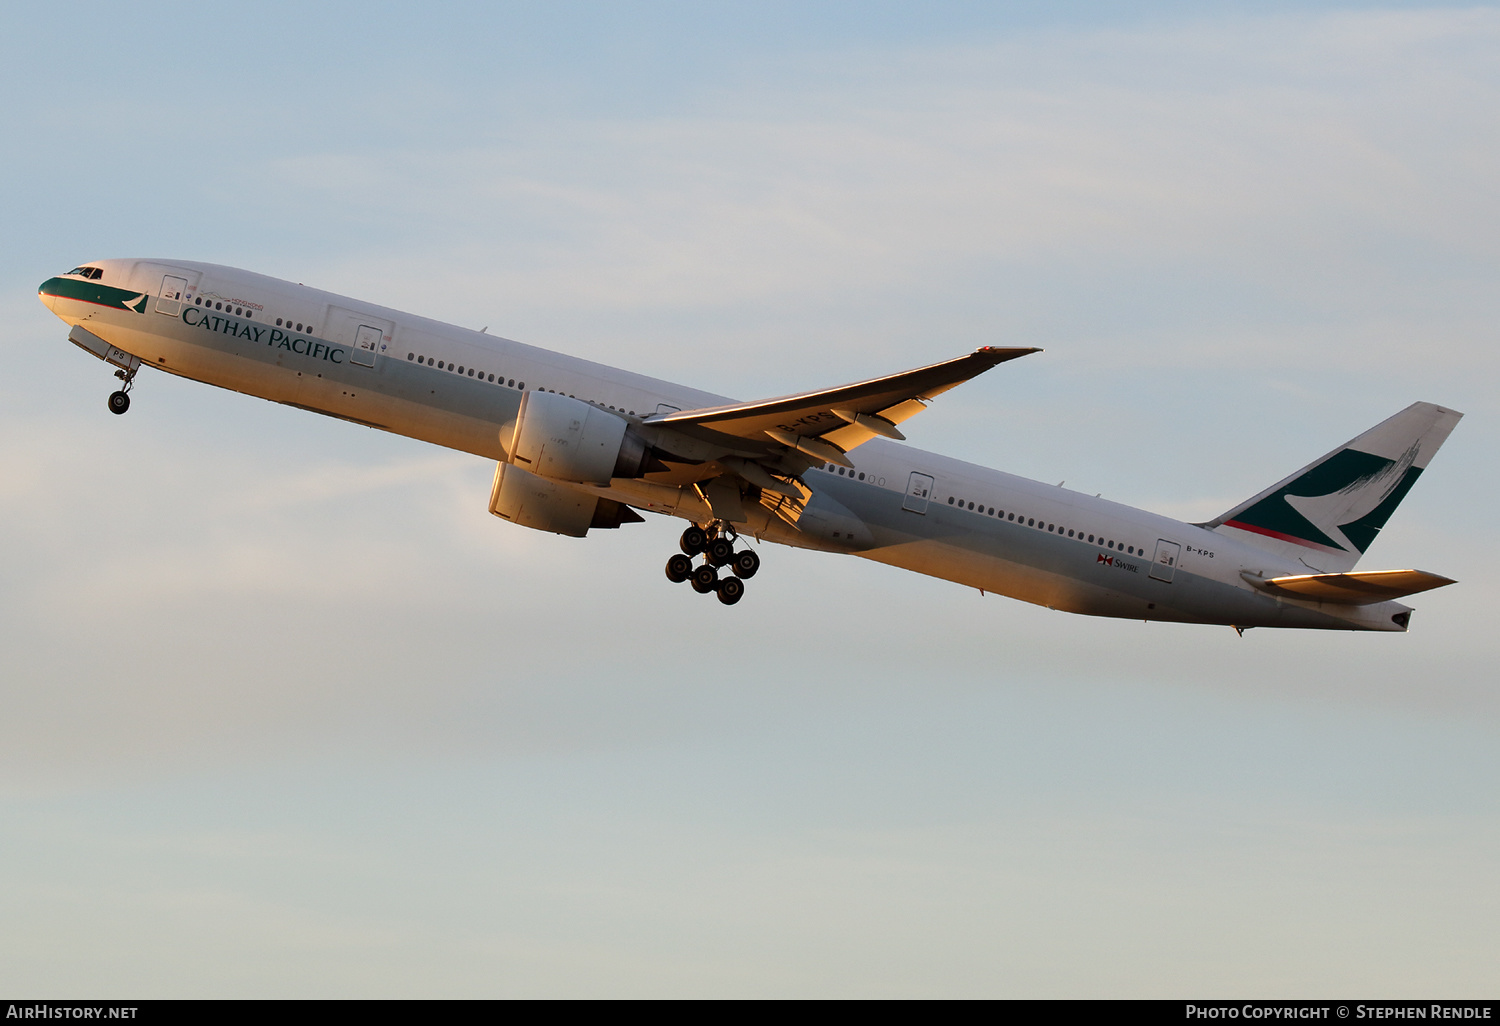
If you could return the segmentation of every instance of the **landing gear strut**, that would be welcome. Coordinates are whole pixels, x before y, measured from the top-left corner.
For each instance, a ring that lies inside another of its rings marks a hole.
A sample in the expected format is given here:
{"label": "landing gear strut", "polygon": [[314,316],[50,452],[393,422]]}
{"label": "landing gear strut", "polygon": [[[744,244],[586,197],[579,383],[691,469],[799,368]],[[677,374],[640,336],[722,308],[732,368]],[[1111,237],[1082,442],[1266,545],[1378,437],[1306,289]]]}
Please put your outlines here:
{"label": "landing gear strut", "polygon": [[[682,554],[674,554],[666,563],[666,576],[674,583],[690,582],[694,590],[701,594],[716,593],[720,602],[732,606],[743,597],[745,589],[744,581],[754,576],[760,566],[760,557],[752,549],[734,550],[738,536],[732,526],[722,521],[715,521],[706,527],[690,526],[683,532],[679,544]],[[728,567],[731,575],[721,579],[719,573],[722,567]],[[704,556],[704,563],[694,567],[693,556]]]}
{"label": "landing gear strut", "polygon": [[110,395],[108,399],[108,407],[111,413],[121,415],[127,412],[131,403],[129,392],[133,385],[134,378],[139,367],[139,363],[132,359],[132,365],[129,370],[121,369],[116,371],[114,375],[122,381],[122,387]]}

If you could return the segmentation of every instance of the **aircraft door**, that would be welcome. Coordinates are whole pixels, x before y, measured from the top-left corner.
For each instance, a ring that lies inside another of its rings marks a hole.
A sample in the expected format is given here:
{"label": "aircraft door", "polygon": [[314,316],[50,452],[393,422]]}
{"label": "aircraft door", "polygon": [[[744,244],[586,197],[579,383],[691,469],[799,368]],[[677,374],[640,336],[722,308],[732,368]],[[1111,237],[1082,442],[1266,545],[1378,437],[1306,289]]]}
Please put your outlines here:
{"label": "aircraft door", "polygon": [[393,322],[381,319],[369,313],[331,305],[328,309],[323,335],[326,340],[337,346],[349,347],[348,362],[353,365],[368,368],[376,367],[377,356],[386,353],[395,329]]}
{"label": "aircraft door", "polygon": [[162,282],[155,308],[158,313],[175,317],[179,315],[182,303],[188,288],[188,281],[184,278],[171,275],[165,275]]}
{"label": "aircraft door", "polygon": [[366,325],[360,325],[357,329],[350,358],[353,363],[367,367],[373,367],[375,363],[375,356],[379,350],[382,334],[382,329]]}
{"label": "aircraft door", "polygon": [[911,472],[908,487],[902,506],[903,510],[925,515],[935,480],[930,476],[915,472]]}
{"label": "aircraft door", "polygon": [[1159,540],[1149,573],[1150,577],[1161,581],[1171,583],[1174,577],[1175,570],[1180,554],[1180,544],[1165,540]]}

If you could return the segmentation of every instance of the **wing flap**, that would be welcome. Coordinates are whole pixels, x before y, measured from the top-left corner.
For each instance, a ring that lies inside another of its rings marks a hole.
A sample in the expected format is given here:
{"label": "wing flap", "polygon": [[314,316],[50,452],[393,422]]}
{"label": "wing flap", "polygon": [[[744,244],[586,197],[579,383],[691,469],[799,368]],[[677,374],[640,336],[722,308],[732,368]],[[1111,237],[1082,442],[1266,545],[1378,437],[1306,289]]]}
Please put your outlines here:
{"label": "wing flap", "polygon": [[1456,583],[1451,579],[1427,572],[1407,569],[1397,570],[1299,575],[1266,578],[1246,572],[1241,575],[1252,585],[1266,591],[1319,601],[1353,605],[1365,605],[1391,600]]}

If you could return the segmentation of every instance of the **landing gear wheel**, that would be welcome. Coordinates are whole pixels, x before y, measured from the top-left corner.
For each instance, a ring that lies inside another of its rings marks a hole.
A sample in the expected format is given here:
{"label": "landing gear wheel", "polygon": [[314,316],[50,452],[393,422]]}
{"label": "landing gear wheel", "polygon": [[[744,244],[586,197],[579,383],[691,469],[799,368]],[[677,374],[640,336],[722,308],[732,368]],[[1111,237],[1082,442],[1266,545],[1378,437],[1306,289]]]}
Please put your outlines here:
{"label": "landing gear wheel", "polygon": [[687,580],[691,575],[693,570],[692,561],[686,554],[674,554],[667,562],[665,570],[667,578],[674,583],[681,583]]}
{"label": "landing gear wheel", "polygon": [[130,408],[130,398],[127,392],[122,390],[113,392],[109,397],[108,402],[108,407],[111,413],[118,415],[124,414]]}
{"label": "landing gear wheel", "polygon": [[729,577],[720,582],[717,589],[719,601],[726,605],[732,605],[736,603],[744,596],[745,584],[738,577]]}
{"label": "landing gear wheel", "polygon": [[684,530],[679,543],[683,553],[690,557],[702,553],[708,545],[708,538],[706,533],[703,529],[693,525]]}
{"label": "landing gear wheel", "polygon": [[729,564],[734,556],[733,544],[728,538],[720,536],[708,543],[706,550],[708,560],[714,567],[721,567]]}
{"label": "landing gear wheel", "polygon": [[717,569],[710,565],[702,565],[693,570],[690,578],[693,589],[701,594],[706,594],[715,590],[718,584]]}
{"label": "landing gear wheel", "polygon": [[752,578],[759,571],[761,560],[757,553],[750,549],[746,549],[734,554],[730,564],[732,573],[738,578],[745,580]]}

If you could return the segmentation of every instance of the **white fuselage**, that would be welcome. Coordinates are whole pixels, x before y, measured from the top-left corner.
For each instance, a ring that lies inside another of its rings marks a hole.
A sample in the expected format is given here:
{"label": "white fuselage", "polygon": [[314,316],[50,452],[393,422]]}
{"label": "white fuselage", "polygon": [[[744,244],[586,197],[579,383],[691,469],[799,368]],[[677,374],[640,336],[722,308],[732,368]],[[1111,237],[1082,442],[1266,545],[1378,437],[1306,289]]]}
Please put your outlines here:
{"label": "white fuselage", "polygon": [[[79,325],[148,365],[167,372],[502,461],[524,391],[545,390],[582,399],[637,421],[665,409],[696,409],[732,401],[718,395],[245,271],[186,261],[118,260],[97,262],[105,276],[89,284],[62,277],[42,298],[69,325]],[[1311,569],[1205,528],[877,438],[848,454],[854,470],[812,469],[803,475],[804,485],[835,500],[863,525],[856,544],[845,531],[795,527],[764,505],[752,505],[740,530],[766,540],[851,554],[1054,608],[1092,615],[1257,626],[1403,630],[1406,606],[1391,601],[1357,607],[1266,595],[1243,580],[1242,571],[1265,576],[1309,573]],[[696,490],[618,477],[608,487],[589,490],[632,506],[704,522],[712,517]],[[187,283],[180,300],[162,301],[167,276]],[[1164,550],[1173,552],[1170,569],[1156,559]]]}

